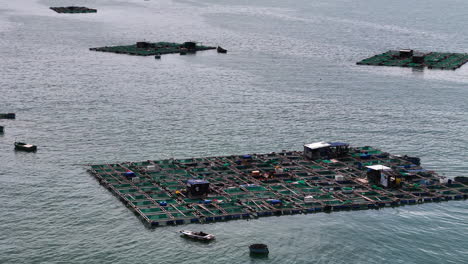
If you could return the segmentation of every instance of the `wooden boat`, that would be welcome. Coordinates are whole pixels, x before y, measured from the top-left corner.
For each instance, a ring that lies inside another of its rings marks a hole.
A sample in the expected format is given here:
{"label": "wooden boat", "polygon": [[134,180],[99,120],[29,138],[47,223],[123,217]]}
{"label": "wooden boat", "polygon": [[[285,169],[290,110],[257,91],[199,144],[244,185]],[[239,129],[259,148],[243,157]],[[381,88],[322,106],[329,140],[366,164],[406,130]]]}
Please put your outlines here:
{"label": "wooden boat", "polygon": [[250,253],[253,254],[260,254],[264,255],[269,254],[269,251],[267,245],[263,244],[253,244],[249,246]]}
{"label": "wooden boat", "polygon": [[156,54],[155,57],[155,59],[161,59],[161,55],[160,54]]}
{"label": "wooden boat", "polygon": [[185,237],[203,241],[210,241],[215,239],[215,237],[214,235],[205,233],[200,231],[201,232],[196,232],[185,230],[181,230],[180,232],[184,238]]}
{"label": "wooden boat", "polygon": [[15,150],[24,151],[32,152],[37,151],[37,146],[29,144],[28,144],[21,142],[16,142],[14,143],[15,147]]}
{"label": "wooden boat", "polygon": [[227,53],[227,50],[222,48],[223,47],[218,46],[217,48],[217,52],[220,53]]}

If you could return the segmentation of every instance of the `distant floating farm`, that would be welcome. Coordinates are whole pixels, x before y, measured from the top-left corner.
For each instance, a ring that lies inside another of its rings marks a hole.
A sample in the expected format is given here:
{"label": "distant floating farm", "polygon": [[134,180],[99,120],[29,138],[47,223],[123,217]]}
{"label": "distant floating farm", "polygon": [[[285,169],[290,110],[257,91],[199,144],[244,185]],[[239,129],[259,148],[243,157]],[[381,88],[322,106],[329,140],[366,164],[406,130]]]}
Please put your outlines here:
{"label": "distant floating farm", "polygon": [[412,67],[417,68],[422,68],[426,67],[430,69],[455,70],[468,62],[468,54],[464,53],[459,53],[423,52],[419,52],[408,49],[403,49],[398,51],[394,50],[390,50],[384,53],[376,55],[358,62],[357,65],[386,66]]}
{"label": "distant floating farm", "polygon": [[55,11],[58,13],[67,13],[71,14],[78,13],[97,13],[97,9],[93,9],[85,7],[71,6],[67,6],[69,7],[50,7],[50,9]]}
{"label": "distant floating farm", "polygon": [[94,48],[89,49],[93,51],[110,52],[120,54],[124,54],[142,56],[147,56],[168,54],[177,53],[184,55],[188,53],[195,53],[193,52],[215,49],[217,47],[213,47],[200,45],[195,42],[185,42],[181,44],[177,43],[165,42],[158,42],[154,43],[148,42],[137,42],[136,44],[130,45],[113,46],[109,46]]}
{"label": "distant floating farm", "polygon": [[303,151],[284,151],[275,153],[240,155],[184,159],[151,160],[140,162],[126,162],[111,164],[91,165],[89,171],[98,181],[117,197],[149,227],[194,223],[206,223],[238,219],[248,219],[274,215],[282,215],[349,210],[359,210],[443,201],[468,199],[468,177],[457,177],[453,180],[421,168],[419,158],[393,155],[371,147],[350,147],[347,143],[335,142],[320,142],[305,145]]}

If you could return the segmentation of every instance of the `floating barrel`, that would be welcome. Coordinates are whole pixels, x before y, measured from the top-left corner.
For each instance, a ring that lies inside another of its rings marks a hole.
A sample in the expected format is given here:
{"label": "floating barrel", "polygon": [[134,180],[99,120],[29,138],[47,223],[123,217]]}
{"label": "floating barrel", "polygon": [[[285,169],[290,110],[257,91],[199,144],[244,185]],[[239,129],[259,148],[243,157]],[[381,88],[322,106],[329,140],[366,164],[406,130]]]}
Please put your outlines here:
{"label": "floating barrel", "polygon": [[249,250],[250,254],[266,255],[269,254],[269,250],[267,245],[265,244],[252,244],[249,246]]}

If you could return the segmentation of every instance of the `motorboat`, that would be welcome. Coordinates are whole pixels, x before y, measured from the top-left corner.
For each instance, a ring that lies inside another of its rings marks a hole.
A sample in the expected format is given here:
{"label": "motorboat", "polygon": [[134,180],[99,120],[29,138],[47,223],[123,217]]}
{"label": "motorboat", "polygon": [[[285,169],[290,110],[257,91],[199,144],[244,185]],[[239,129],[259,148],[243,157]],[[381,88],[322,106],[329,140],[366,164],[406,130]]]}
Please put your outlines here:
{"label": "motorboat", "polygon": [[223,47],[218,46],[217,48],[217,52],[220,53],[227,53],[227,50],[222,48]]}
{"label": "motorboat", "polygon": [[27,151],[32,152],[37,151],[37,146],[29,144],[28,144],[21,142],[16,142],[14,143],[15,147],[15,150],[23,151]]}
{"label": "motorboat", "polygon": [[215,239],[215,236],[211,234],[205,233],[201,231],[200,232],[196,232],[187,230],[181,230],[180,232],[184,238],[185,237],[190,238],[198,240],[206,241],[210,241]]}

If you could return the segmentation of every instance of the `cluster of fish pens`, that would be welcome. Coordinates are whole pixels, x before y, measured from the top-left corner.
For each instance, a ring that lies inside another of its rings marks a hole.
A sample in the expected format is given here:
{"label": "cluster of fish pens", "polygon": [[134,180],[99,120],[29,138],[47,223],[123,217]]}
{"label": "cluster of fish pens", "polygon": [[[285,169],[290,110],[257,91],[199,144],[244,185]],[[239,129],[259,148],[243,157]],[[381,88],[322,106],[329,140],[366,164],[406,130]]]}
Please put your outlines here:
{"label": "cluster of fish pens", "polygon": [[71,14],[78,13],[97,13],[97,9],[93,9],[85,7],[73,6],[69,6],[67,7],[50,7],[50,9],[55,11],[58,13],[67,13]]}
{"label": "cluster of fish pens", "polygon": [[212,47],[200,45],[194,42],[186,42],[181,44],[177,43],[167,42],[157,42],[153,43],[149,42],[138,42],[132,45],[109,46],[94,48],[90,48],[91,51],[109,52],[113,53],[143,56],[159,55],[175,53],[185,54],[187,53],[207,50],[216,49],[215,47]]}
{"label": "cluster of fish pens", "polygon": [[452,53],[430,52],[426,53],[418,52],[413,52],[413,50],[399,50],[401,51],[391,50],[384,53],[376,55],[358,62],[356,63],[359,65],[386,66],[413,67],[419,68],[426,67],[430,69],[455,70],[460,67],[468,61],[468,54],[462,53]]}
{"label": "cluster of fish pens", "polygon": [[[390,154],[371,147],[352,147],[345,155],[338,158],[313,160],[306,157],[302,151],[283,151],[278,153],[184,159],[173,159],[138,162],[126,162],[115,164],[91,165],[89,171],[98,181],[115,195],[129,208],[139,216],[148,227],[193,223],[202,223],[235,219],[245,219],[276,215],[283,215],[344,210],[359,210],[440,201],[466,199],[468,194],[468,185],[440,177],[435,172],[423,170],[415,160]],[[367,176],[370,170],[379,166],[383,168],[391,168],[392,173],[401,177],[401,185],[397,188],[383,188],[379,185],[370,183]],[[209,185],[209,191],[201,198],[190,197],[190,189],[196,186],[203,189],[203,185]]]}

